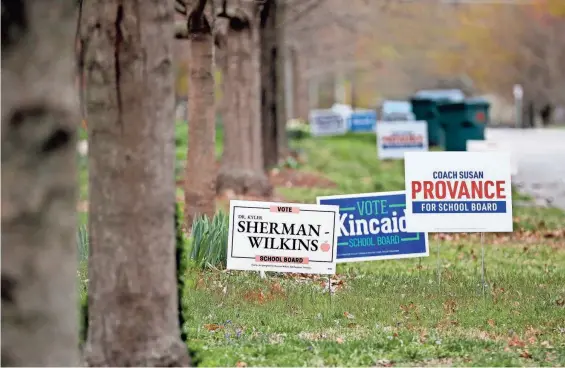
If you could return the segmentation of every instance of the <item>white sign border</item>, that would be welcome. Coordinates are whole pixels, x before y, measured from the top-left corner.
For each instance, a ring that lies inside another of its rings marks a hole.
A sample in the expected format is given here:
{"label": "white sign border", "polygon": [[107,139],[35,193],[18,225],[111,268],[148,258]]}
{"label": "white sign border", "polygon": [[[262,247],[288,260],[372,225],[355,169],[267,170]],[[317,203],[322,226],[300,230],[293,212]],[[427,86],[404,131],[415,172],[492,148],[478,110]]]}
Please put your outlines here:
{"label": "white sign border", "polygon": [[[426,230],[427,233],[498,233],[513,233],[513,215],[514,211],[513,207],[511,166],[509,166],[509,180],[510,188],[507,189],[508,193],[508,198],[506,199],[507,207],[507,215],[511,217],[510,226],[510,230],[490,230],[487,228],[442,228],[436,227]],[[479,152],[475,151],[471,152],[463,151],[430,151],[426,152],[405,152],[405,188],[408,184],[406,174],[406,155],[431,154],[443,154],[447,153],[456,154],[497,154],[506,155],[510,160],[511,154],[507,151],[489,151]],[[407,221],[407,228],[410,228],[408,215],[413,216],[411,205],[412,205],[412,200],[409,195],[409,188],[406,189],[407,194],[406,199],[407,211],[406,209]],[[433,215],[464,215],[464,213],[458,214],[454,214],[446,213],[442,214],[438,213],[434,213]],[[415,224],[419,220],[413,217],[412,217]],[[423,232],[420,227],[417,232]],[[424,215],[426,214],[416,214],[416,216]],[[417,231],[410,230],[410,232],[415,232]]]}
{"label": "white sign border", "polygon": [[[391,121],[387,121],[377,120],[375,127],[377,158],[382,161],[383,160],[404,160],[404,153],[409,152],[429,152],[428,129],[428,125],[427,121],[423,120],[419,120]],[[395,149],[382,149],[382,143],[381,136],[379,133],[379,126],[401,127],[404,124],[421,124],[424,128],[422,133],[424,141],[424,147],[420,150],[411,149],[407,150],[401,148]],[[388,152],[398,152],[398,155],[388,155],[384,156],[380,153],[385,153]]]}
{"label": "white sign border", "polygon": [[[344,135],[349,132],[349,128],[347,118],[342,114],[331,109],[315,109],[309,111],[309,124],[311,135],[314,137],[325,137],[340,136]],[[340,118],[343,126],[341,129],[330,133],[323,132],[318,129],[318,126],[315,122],[317,116],[325,116],[332,115]]]}
{"label": "white sign border", "polygon": [[[319,275],[335,275],[337,268],[337,236],[339,224],[339,206],[335,205],[326,205],[310,204],[294,203],[259,201],[235,200],[230,200],[229,221],[226,261],[226,269],[231,270],[257,272],[259,271],[285,273],[299,273]],[[248,269],[228,268],[227,264],[231,256],[233,245],[234,226],[235,222],[232,218],[235,220],[234,215],[236,205],[238,207],[253,208],[257,208],[257,206],[262,206],[261,209],[270,209],[270,206],[293,207],[297,207],[301,210],[312,211],[312,207],[325,207],[325,212],[334,212],[334,220],[332,245],[332,260],[333,272],[308,272],[290,271],[272,270],[267,267],[263,270],[259,269],[256,270]]]}

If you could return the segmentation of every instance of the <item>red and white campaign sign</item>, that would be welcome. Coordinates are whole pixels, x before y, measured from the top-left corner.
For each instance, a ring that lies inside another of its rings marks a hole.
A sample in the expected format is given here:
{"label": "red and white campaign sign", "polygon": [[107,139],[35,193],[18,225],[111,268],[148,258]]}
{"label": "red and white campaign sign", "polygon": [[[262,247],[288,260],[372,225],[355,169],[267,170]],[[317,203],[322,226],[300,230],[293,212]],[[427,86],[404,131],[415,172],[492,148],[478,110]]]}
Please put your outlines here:
{"label": "red and white campaign sign", "polygon": [[510,153],[505,152],[408,152],[405,155],[406,215],[406,229],[410,232],[513,232],[512,210]]}
{"label": "red and white campaign sign", "polygon": [[227,256],[227,268],[238,270],[284,272],[320,274],[335,274],[336,266],[337,236],[339,225],[339,206],[327,205],[296,204],[252,201],[230,200],[230,213]]}

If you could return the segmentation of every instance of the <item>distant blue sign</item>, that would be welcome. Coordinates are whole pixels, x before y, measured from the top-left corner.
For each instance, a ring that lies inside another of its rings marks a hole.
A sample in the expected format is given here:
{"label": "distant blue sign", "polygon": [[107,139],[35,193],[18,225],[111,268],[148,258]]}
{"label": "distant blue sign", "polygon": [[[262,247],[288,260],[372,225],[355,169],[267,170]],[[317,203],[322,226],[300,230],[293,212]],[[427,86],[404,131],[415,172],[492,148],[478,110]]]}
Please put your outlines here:
{"label": "distant blue sign", "polygon": [[371,110],[364,110],[362,111],[353,111],[348,120],[349,120],[349,130],[352,132],[374,132],[376,124],[377,118],[376,112]]}
{"label": "distant blue sign", "polygon": [[407,233],[405,216],[406,198],[404,191],[392,192],[373,193],[317,197],[317,203],[327,205],[338,205],[340,209],[340,216],[338,236],[337,261],[339,263],[387,259],[394,259],[420,257],[429,256],[428,238],[426,233]]}

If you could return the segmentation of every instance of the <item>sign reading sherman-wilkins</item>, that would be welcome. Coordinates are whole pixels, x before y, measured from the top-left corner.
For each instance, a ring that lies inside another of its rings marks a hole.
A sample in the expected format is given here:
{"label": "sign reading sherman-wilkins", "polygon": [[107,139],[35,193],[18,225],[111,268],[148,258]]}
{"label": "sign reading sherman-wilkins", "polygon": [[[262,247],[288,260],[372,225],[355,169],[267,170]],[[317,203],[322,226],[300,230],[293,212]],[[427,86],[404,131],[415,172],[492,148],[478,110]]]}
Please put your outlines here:
{"label": "sign reading sherman-wilkins", "polygon": [[227,256],[227,269],[241,270],[285,272],[319,274],[335,274],[336,267],[337,231],[339,220],[339,207],[332,205],[318,205],[230,200],[230,213]]}

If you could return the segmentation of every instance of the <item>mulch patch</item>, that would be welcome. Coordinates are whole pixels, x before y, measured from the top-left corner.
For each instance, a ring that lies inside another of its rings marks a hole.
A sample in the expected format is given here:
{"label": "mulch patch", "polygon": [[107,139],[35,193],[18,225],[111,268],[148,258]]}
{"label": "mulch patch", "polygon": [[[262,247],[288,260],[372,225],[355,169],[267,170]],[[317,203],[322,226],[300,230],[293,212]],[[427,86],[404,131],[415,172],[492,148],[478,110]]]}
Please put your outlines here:
{"label": "mulch patch", "polygon": [[[321,175],[315,173],[299,171],[295,169],[285,168],[280,169],[276,168],[268,173],[269,179],[273,187],[283,187],[290,188],[294,187],[313,188],[337,188],[336,183]],[[282,202],[286,200],[275,193],[270,197],[266,197],[247,195],[239,195],[230,191],[226,191],[217,196],[217,200],[220,204],[220,208],[229,209],[229,201],[233,199],[259,201],[275,201]],[[183,180],[180,179],[176,181],[177,187],[183,188]]]}
{"label": "mulch patch", "polygon": [[336,183],[321,175],[314,173],[300,171],[287,168],[281,169],[274,169],[270,171],[269,178],[273,186],[278,187],[285,187],[289,188],[294,187],[317,188],[333,188],[337,187]]}

